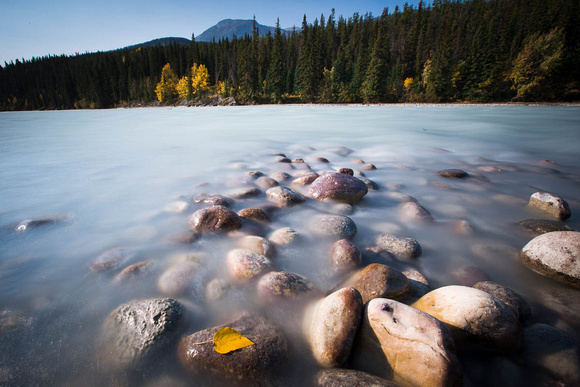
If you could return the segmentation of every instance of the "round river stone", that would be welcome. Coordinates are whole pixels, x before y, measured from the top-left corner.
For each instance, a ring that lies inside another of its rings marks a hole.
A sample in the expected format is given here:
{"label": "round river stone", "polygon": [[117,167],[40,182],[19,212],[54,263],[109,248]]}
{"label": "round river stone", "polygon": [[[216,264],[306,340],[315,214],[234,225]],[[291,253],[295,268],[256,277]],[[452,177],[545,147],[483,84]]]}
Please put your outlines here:
{"label": "round river stone", "polygon": [[313,182],[310,187],[310,196],[315,199],[320,200],[324,200],[329,199],[350,204],[358,203],[368,192],[368,188],[366,184],[359,179],[343,173],[329,173],[320,177]]}
{"label": "round river stone", "polygon": [[242,224],[241,218],[234,212],[223,206],[216,205],[198,210],[191,215],[189,219],[189,224],[192,231],[200,233],[214,232],[229,231],[241,228]]}

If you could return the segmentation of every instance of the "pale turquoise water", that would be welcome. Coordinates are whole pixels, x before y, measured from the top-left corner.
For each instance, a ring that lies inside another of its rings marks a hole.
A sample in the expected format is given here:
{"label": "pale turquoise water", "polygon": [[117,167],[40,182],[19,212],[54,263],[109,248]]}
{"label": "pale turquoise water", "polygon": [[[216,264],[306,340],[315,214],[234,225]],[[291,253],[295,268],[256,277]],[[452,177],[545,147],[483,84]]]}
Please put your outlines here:
{"label": "pale turquoise water", "polygon": [[[155,281],[172,255],[180,250],[163,243],[169,235],[187,230],[187,215],[163,214],[164,206],[182,196],[188,198],[199,193],[227,193],[245,184],[245,170],[275,171],[278,167],[270,154],[284,152],[289,158],[304,158],[316,171],[358,166],[353,159],[374,163],[378,169],[365,174],[382,186],[380,191],[370,193],[351,216],[360,230],[354,242],[362,248],[369,247],[380,232],[393,232],[418,239],[425,254],[414,264],[392,263],[399,268],[419,268],[435,286],[454,283],[449,271],[464,264],[480,266],[494,280],[517,290],[538,305],[536,319],[578,333],[578,322],[548,313],[537,292],[563,289],[576,298],[580,293],[528,272],[508,251],[516,251],[529,240],[513,223],[534,216],[524,206],[532,192],[544,189],[568,200],[573,214],[567,224],[580,230],[580,107],[414,106],[259,106],[218,108],[160,108],[121,110],[0,113],[0,306],[23,317],[29,325],[6,339],[3,361],[11,371],[19,363],[18,381],[46,384],[89,382],[100,383],[107,377],[94,363],[94,340],[103,318],[119,304],[134,298],[161,296]],[[135,247],[157,262],[156,269],[134,286],[114,287],[110,278],[90,272],[87,262],[105,250],[118,246]],[[324,257],[327,244],[313,242],[278,259],[283,269],[308,275],[319,287],[327,287],[323,265],[303,256]],[[436,225],[411,224],[399,218],[396,200],[386,195],[392,183],[401,183],[400,192],[417,198],[436,218]],[[307,234],[306,220],[321,209],[313,203],[277,217],[272,227],[291,226]],[[11,227],[25,218],[65,213],[72,221],[23,233],[12,232]],[[444,181],[455,188],[449,192],[432,184],[442,180],[433,173],[442,168],[460,168],[488,180]],[[215,272],[233,241],[225,238],[201,243],[191,249],[208,250],[215,258],[209,269]],[[469,220],[476,230],[471,236],[454,235],[449,224],[457,219]],[[216,323],[218,304],[190,328],[201,329]],[[504,252],[485,259],[473,252],[473,245],[491,246]],[[344,158],[330,149],[341,144],[355,151]],[[501,167],[502,172],[480,172],[478,165]],[[311,162],[317,155],[330,159],[331,166]],[[182,377],[178,366],[166,372]],[[545,158],[557,164],[541,163]],[[236,209],[249,205],[238,202]],[[448,150],[444,154],[431,148]]]}

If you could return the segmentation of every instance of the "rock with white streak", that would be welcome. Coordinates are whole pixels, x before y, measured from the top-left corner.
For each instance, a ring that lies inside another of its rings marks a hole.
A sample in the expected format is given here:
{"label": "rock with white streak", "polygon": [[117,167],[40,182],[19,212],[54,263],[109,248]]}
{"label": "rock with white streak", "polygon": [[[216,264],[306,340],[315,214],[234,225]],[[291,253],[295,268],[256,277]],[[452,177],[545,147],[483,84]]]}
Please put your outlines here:
{"label": "rock with white streak", "polygon": [[568,204],[566,201],[559,197],[550,193],[544,192],[536,192],[530,196],[528,205],[531,207],[536,208],[546,213],[559,220],[563,220],[568,219],[571,215],[570,209]]}

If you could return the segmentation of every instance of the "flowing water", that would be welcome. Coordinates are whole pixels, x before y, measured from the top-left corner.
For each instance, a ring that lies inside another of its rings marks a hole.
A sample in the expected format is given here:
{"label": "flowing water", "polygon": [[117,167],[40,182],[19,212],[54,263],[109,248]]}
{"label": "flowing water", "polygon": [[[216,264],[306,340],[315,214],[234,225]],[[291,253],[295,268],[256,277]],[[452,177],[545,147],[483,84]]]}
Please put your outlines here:
{"label": "flowing water", "polygon": [[[282,170],[294,175],[302,171],[274,161],[275,153],[306,160],[314,171],[329,171],[344,167],[360,170],[357,158],[378,168],[364,173],[381,187],[369,193],[350,215],[359,229],[353,241],[362,250],[372,246],[378,234],[391,233],[414,238],[422,245],[423,255],[412,263],[364,254],[363,263],[382,262],[401,270],[415,268],[425,275],[433,288],[459,282],[453,271],[464,266],[477,266],[492,280],[516,290],[530,302],[534,312],[531,322],[542,322],[561,328],[577,340],[580,335],[579,291],[535,274],[518,262],[517,252],[533,237],[516,224],[519,220],[543,217],[525,206],[532,192],[547,191],[566,199],[573,215],[566,223],[574,230],[580,230],[580,107],[552,106],[259,106],[216,108],[158,108],[94,111],[24,112],[0,113],[0,345],[0,385],[100,385],[113,383],[134,385],[192,381],[175,359],[173,346],[146,368],[114,375],[100,364],[96,355],[102,322],[113,309],[130,300],[163,296],[156,281],[179,253],[201,253],[205,267],[197,288],[223,273],[224,256],[236,243],[232,236],[205,237],[189,246],[169,242],[172,236],[188,231],[187,217],[201,205],[190,200],[201,193],[226,194],[253,184],[244,172],[258,169],[269,175]],[[311,236],[308,222],[317,212],[334,212],[335,208],[309,200],[306,204],[277,212],[269,229],[290,226],[304,236],[305,243],[279,253],[275,261],[278,268],[307,276],[323,292],[333,288],[325,264],[330,242]],[[193,315],[181,328],[181,336],[228,321],[237,312],[256,309],[251,289],[234,288],[226,298],[208,304],[197,291],[180,298]],[[152,259],[152,269],[119,284],[112,273],[93,272],[88,268],[91,260],[106,250],[121,246],[136,250],[137,259]],[[409,194],[434,215],[435,223],[415,223],[401,218],[397,205]],[[303,346],[298,345],[293,354],[295,372],[285,380],[288,385],[304,384],[316,367]],[[298,324],[275,305],[263,312],[281,321],[290,336],[300,337]],[[15,227],[23,220],[56,215],[58,222],[15,232]],[[442,179],[434,173],[444,168],[461,168],[473,176],[465,180]],[[167,205],[177,200],[189,201],[190,209],[180,215],[163,210]],[[474,230],[467,235],[453,231],[457,220],[467,220]],[[234,204],[235,210],[266,202],[263,196]],[[348,156],[335,153],[338,145],[353,150]],[[316,162],[316,157],[326,157],[331,164]]]}

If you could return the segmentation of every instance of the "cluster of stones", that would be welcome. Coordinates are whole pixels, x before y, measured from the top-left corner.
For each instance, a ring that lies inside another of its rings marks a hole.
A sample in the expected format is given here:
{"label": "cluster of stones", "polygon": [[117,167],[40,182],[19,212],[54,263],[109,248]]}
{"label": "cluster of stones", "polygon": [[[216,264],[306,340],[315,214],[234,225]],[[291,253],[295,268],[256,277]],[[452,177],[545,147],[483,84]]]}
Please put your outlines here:
{"label": "cluster of stones", "polygon": [[[579,350],[571,338],[559,329],[541,324],[528,325],[532,312],[528,302],[513,290],[478,275],[477,268],[465,268],[475,280],[466,285],[451,285],[432,289],[425,276],[414,270],[401,272],[385,264],[373,263],[363,266],[363,253],[351,240],[357,233],[356,223],[348,216],[322,214],[310,220],[309,229],[316,235],[334,240],[328,255],[328,267],[336,286],[325,294],[305,277],[278,266],[276,257],[301,238],[296,231],[287,227],[277,229],[267,237],[248,235],[239,238],[238,246],[227,253],[224,266],[228,280],[214,279],[202,289],[195,289],[203,260],[196,256],[178,260],[159,276],[158,286],[163,295],[178,298],[196,292],[205,294],[207,302],[226,296],[228,286],[254,287],[259,304],[274,308],[300,299],[307,303],[302,320],[302,334],[320,370],[311,383],[322,386],[379,385],[390,386],[460,386],[464,380],[457,350],[490,351],[499,355],[520,353],[530,365],[543,368],[565,383],[580,384]],[[174,342],[181,365],[191,374],[228,384],[272,385],[281,383],[290,352],[290,339],[275,321],[257,313],[245,313],[227,323],[178,337],[174,332],[185,307],[174,298],[135,301],[122,305],[110,314],[103,326],[103,362],[117,366],[140,363],[156,348]],[[352,169],[342,168],[337,172],[313,172],[303,159],[292,159],[277,154],[275,162],[300,165],[300,177],[278,172],[276,180],[256,170],[246,174],[255,184],[229,197],[204,194],[193,201],[206,206],[189,216],[190,242],[210,234],[238,232],[249,226],[270,224],[274,208],[290,208],[314,200],[354,206],[378,186],[370,180],[355,176]],[[545,233],[530,241],[520,252],[521,261],[532,270],[571,286],[580,287],[580,232],[554,230],[558,225],[548,222]],[[374,245],[366,250],[409,263],[420,258],[423,252],[419,242],[407,236],[386,233],[378,236]],[[224,356],[214,351],[211,342],[214,333],[223,326],[233,327],[255,343]],[[129,248],[117,248],[104,253],[92,262],[91,269],[97,271],[119,268],[133,260],[136,253]],[[562,220],[571,215],[566,202],[549,194],[533,194],[529,205]],[[414,200],[406,200],[400,207],[401,215],[414,221],[435,222],[433,216]],[[233,211],[235,201],[264,196],[270,204]],[[438,176],[448,179],[470,179],[468,172],[453,169],[436,172]],[[146,261],[126,266],[118,275],[128,276],[147,268],[150,262]],[[522,225],[537,232],[541,220],[528,220]],[[374,171],[376,166],[361,162],[361,170]],[[191,207],[187,204],[172,207],[185,211]],[[314,162],[328,164],[328,159],[318,158]]]}

